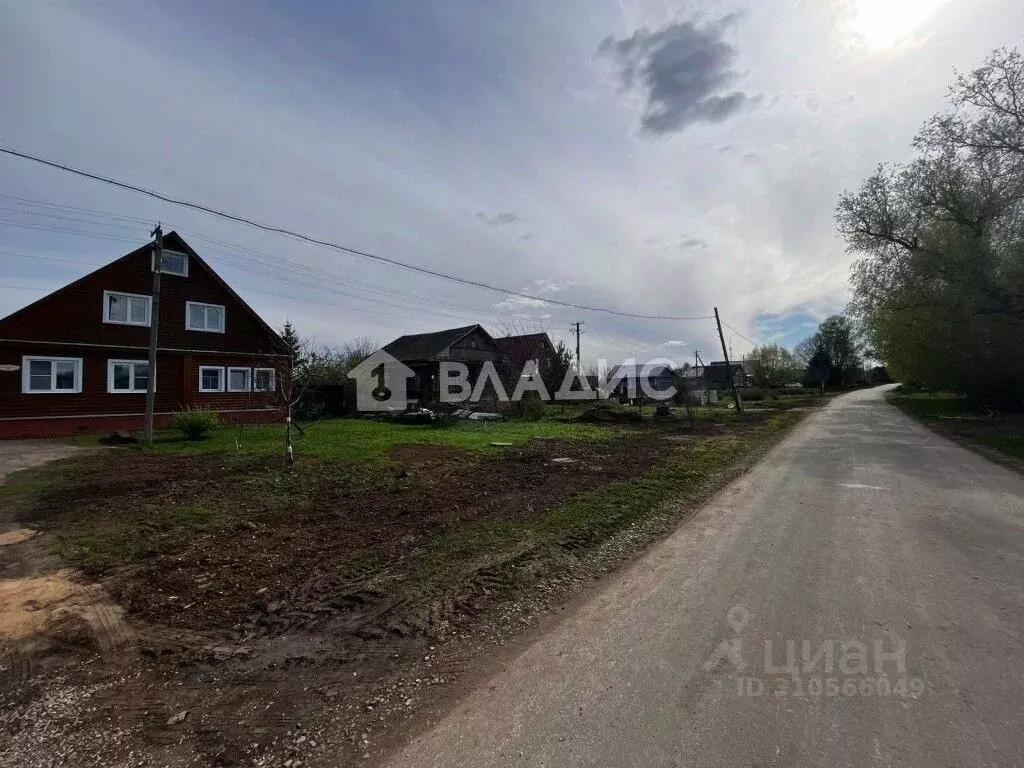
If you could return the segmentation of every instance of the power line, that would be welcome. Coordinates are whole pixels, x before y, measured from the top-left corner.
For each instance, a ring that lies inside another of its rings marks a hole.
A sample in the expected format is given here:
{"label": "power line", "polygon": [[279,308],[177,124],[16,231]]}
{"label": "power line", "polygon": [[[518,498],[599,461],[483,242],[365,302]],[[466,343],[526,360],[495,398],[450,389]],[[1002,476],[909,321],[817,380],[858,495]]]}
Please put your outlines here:
{"label": "power line", "polygon": [[[255,263],[272,270],[273,274],[239,266],[237,262],[229,260],[229,255],[209,247],[204,249],[205,254],[219,256],[227,265],[295,284],[321,290],[325,279],[335,283],[400,299],[404,302],[428,305],[435,314],[438,308],[461,312],[473,316],[482,314],[505,318],[506,313],[462,305],[450,300],[426,299],[420,294],[393,288],[387,288],[374,283],[359,280],[248,247],[213,237],[194,230],[178,227],[178,231],[229,250],[230,258]],[[58,220],[70,221],[95,227],[112,227],[123,230],[123,225],[104,220],[110,218],[139,222],[149,227],[149,220],[90,209],[65,206],[27,198],[19,198],[0,194],[0,202],[11,202],[29,209],[25,210],[11,209],[0,206],[0,210],[5,210]],[[70,233],[51,224],[11,222],[0,221],[15,227],[30,227],[53,232]],[[315,284],[297,281],[296,272],[317,280]],[[66,209],[72,209],[75,214],[86,219],[68,218]],[[136,242],[135,238],[126,238],[125,242]],[[364,298],[351,294],[344,294],[356,298]],[[96,232],[101,237],[107,236]],[[137,230],[137,226],[129,229]]]}
{"label": "power line", "polygon": [[723,324],[737,335],[755,346],[760,346],[759,342],[749,338],[740,332],[735,328],[728,323],[724,321],[722,321]]}
{"label": "power line", "polygon": [[87,214],[100,217],[132,222],[144,226],[149,226],[151,220],[146,218],[81,207],[38,200],[33,198],[27,198],[10,195],[0,194],[0,199],[7,203],[31,207],[39,207],[57,209],[74,213]]}
{"label": "power line", "polygon": [[[243,271],[247,274],[261,275],[282,282],[363,301],[372,301],[378,304],[405,310],[409,304],[419,304],[428,307],[415,311],[461,321],[469,317],[478,317],[482,314],[498,318],[506,317],[504,313],[456,304],[450,301],[428,300],[418,294],[358,280],[263,252],[186,229],[180,229],[202,240],[217,244],[231,251],[226,253],[213,248],[203,249],[208,256],[213,255],[226,265]],[[0,220],[0,224],[68,234],[78,234],[134,242],[136,238],[107,235],[100,232],[86,232],[79,230],[70,230],[47,223],[26,224]],[[18,211],[60,220],[65,218],[61,212]],[[124,228],[106,221],[73,220],[90,226]],[[329,285],[343,285],[352,289],[372,292],[369,296],[324,286]],[[89,212],[78,214],[85,216],[97,215],[101,216],[112,215],[100,211],[81,209]],[[23,199],[22,205],[45,207],[46,203]],[[373,293],[401,300],[403,304],[394,304]],[[8,255],[31,259],[33,256],[9,253]],[[356,311],[368,311],[358,307],[350,307]],[[450,312],[457,312],[462,317],[454,317]],[[45,261],[45,257],[34,257]]]}
{"label": "power line", "polygon": [[47,288],[28,286],[19,286],[4,284],[0,284],[0,288],[15,290],[44,291],[48,291],[53,289]]}
{"label": "power line", "polygon": [[[230,249],[230,254],[220,252],[212,248],[205,249],[206,253],[218,256],[225,264],[253,273],[317,290],[324,290],[323,280],[400,299],[405,303],[397,308],[404,308],[409,302],[430,306],[430,313],[445,316],[437,309],[446,309],[476,316],[482,314],[503,317],[503,313],[436,300],[426,300],[422,295],[358,280],[277,256],[185,229],[179,229],[200,239]],[[91,226],[124,229],[124,225],[98,220],[66,218],[65,211],[46,211],[18,210],[14,212],[61,220],[67,220]],[[80,230],[56,226],[50,223],[25,223],[0,220],[0,224],[67,234],[86,234]],[[45,210],[50,204],[22,198],[18,204],[28,207],[35,206]],[[89,209],[80,209],[78,215],[103,217],[115,215]],[[338,292],[351,298],[377,301],[386,305],[393,306],[376,297],[366,297],[350,293]],[[261,271],[245,264],[240,266],[239,261],[257,264],[271,272]],[[90,236],[112,239],[113,235],[89,232]],[[136,238],[120,237],[126,242],[136,242]],[[297,273],[308,279],[305,283],[296,278]],[[0,194],[0,203],[6,197]],[[0,210],[13,210],[1,206]],[[129,227],[135,231],[139,227]]]}
{"label": "power line", "polygon": [[637,319],[677,321],[690,321],[710,319],[710,315],[689,317],[635,314],[606,308],[579,304],[541,297],[422,267],[307,235],[285,228],[262,223],[256,220],[219,210],[209,206],[176,198],[164,193],[144,188],[6,147],[0,146],[0,152],[72,174],[147,196],[171,204],[199,211],[265,231],[326,247],[358,257],[478,288],[495,292],[573,309],[596,312]]}
{"label": "power line", "polygon": [[[253,293],[296,301],[308,304],[344,309],[361,314],[376,315],[390,319],[421,320],[425,317],[432,315],[462,322],[478,317],[482,312],[467,310],[459,314],[450,314],[432,309],[389,304],[407,312],[406,314],[385,311],[311,298],[307,296],[302,297],[278,291],[271,291],[255,288],[242,284],[234,284],[241,294]],[[0,249],[0,255],[31,260],[80,265],[96,269],[103,265],[87,261],[22,254]],[[300,287],[307,287],[331,295],[366,301],[378,301],[372,297],[359,296],[319,285],[291,280],[284,280]],[[0,286],[20,290],[36,290],[49,292],[54,289],[37,286]],[[497,318],[505,317],[499,313],[490,312],[490,316]],[[252,272],[256,272],[250,268],[245,268]],[[452,311],[459,312],[458,307]]]}

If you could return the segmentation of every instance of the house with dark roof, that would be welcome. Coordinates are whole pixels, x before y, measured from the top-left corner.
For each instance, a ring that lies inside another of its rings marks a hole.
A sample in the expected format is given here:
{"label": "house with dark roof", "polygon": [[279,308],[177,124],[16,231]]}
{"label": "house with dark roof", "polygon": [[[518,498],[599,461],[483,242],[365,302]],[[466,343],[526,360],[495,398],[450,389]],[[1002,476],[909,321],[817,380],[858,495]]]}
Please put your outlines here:
{"label": "house with dark roof", "polygon": [[520,378],[529,362],[536,362],[539,374],[550,394],[558,388],[565,373],[560,367],[561,362],[556,349],[546,332],[494,338],[499,352],[499,369],[502,373],[503,381],[510,395]]}
{"label": "house with dark roof", "polygon": [[712,389],[727,389],[731,387],[730,378],[730,370],[736,386],[741,388],[746,386],[750,383],[751,377],[747,369],[748,365],[746,361],[730,361],[728,366],[722,361],[688,367],[679,373],[682,384],[687,391]]}
{"label": "house with dark roof", "polygon": [[164,237],[158,322],[158,345],[155,371],[149,371],[148,351],[153,309],[152,282],[156,261],[152,242],[64,286],[0,320],[0,437],[48,436],[142,428],[144,419],[149,376],[155,376],[155,423],[165,427],[175,411],[192,405],[217,410],[233,420],[264,421],[282,418],[275,404],[280,383],[291,374],[291,357],[281,337],[178,235],[172,231]]}
{"label": "house with dark roof", "polygon": [[[410,402],[429,403],[439,401],[440,393],[439,367],[442,362],[462,362],[469,368],[469,381],[475,386],[483,366],[489,362],[497,367],[501,357],[496,341],[478,324],[428,333],[401,336],[383,347],[384,351],[414,371],[406,392]],[[487,394],[494,395],[489,386]]]}
{"label": "house with dark roof", "polygon": [[664,392],[676,387],[678,380],[672,368],[667,365],[618,365],[609,370],[607,378],[608,383],[612,385],[611,394],[621,400],[637,398],[648,398],[645,389],[655,392]]}
{"label": "house with dark roof", "polygon": [[746,387],[749,379],[745,361],[731,361],[728,365],[723,361],[711,362],[705,367],[703,375],[712,387],[729,388],[734,382],[736,387],[741,388]]}

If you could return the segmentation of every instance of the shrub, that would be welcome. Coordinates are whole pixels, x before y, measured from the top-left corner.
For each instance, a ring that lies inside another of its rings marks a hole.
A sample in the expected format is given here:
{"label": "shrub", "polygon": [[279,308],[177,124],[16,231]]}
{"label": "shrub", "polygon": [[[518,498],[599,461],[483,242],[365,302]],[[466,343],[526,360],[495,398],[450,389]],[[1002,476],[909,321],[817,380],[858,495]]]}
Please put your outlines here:
{"label": "shrub", "polygon": [[575,419],[584,423],[639,423],[643,422],[642,412],[635,408],[617,406],[604,401],[588,407]]}
{"label": "shrub", "polygon": [[523,419],[529,421],[538,421],[544,417],[546,413],[546,408],[545,404],[539,397],[533,396],[524,396],[520,401],[518,405],[518,416]]}
{"label": "shrub", "polygon": [[434,428],[441,429],[449,429],[458,426],[460,421],[457,417],[450,413],[435,413],[434,419],[429,424]]}
{"label": "shrub", "polygon": [[175,429],[179,430],[186,440],[199,440],[207,436],[208,432],[220,425],[220,415],[215,411],[200,407],[187,407],[174,414],[172,422]]}

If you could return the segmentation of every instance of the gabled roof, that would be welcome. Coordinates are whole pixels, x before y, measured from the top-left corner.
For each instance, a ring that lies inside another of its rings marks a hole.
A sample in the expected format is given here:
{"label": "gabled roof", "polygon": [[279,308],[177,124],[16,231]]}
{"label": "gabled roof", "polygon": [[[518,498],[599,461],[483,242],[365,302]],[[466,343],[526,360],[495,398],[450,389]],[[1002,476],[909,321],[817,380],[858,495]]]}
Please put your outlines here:
{"label": "gabled roof", "polygon": [[[287,346],[276,331],[267,324],[217,273],[177,232],[171,231],[163,236],[164,250],[185,252],[189,255],[190,269],[197,266],[205,272],[221,288],[236,301],[243,310],[248,313],[265,332],[278,348],[278,352],[287,353]],[[154,243],[146,244],[121,257],[90,272],[0,319],[0,323],[4,323],[21,315],[39,305],[63,294],[72,292],[80,284],[114,268],[121,263],[136,258],[142,254],[152,252]]]}
{"label": "gabled roof", "polygon": [[[645,377],[644,371],[645,365],[618,365],[611,368],[608,373],[608,378],[612,379],[621,375],[626,379],[639,379]],[[671,367],[664,365],[652,365],[646,373],[646,378],[660,378],[674,375]]]}
{"label": "gabled roof", "polygon": [[517,367],[521,367],[541,353],[541,347],[549,354],[555,354],[555,348],[546,332],[502,337],[493,339],[500,355],[509,363]]}
{"label": "gabled roof", "polygon": [[179,234],[175,230],[164,235],[163,242],[165,249],[183,251],[189,254],[192,260],[197,263],[230,295],[239,302],[243,309],[247,311],[280,347],[281,351],[288,351],[288,347],[278,332],[265,322],[259,314],[243,299],[231,287]]}
{"label": "gabled roof", "polygon": [[468,326],[421,334],[403,335],[381,348],[393,357],[401,361],[424,361],[435,360],[441,352],[478,329],[490,340],[490,335],[478,324]]}
{"label": "gabled roof", "polygon": [[717,361],[708,364],[703,371],[703,377],[712,381],[726,381],[730,379],[730,372],[733,378],[738,375],[745,376],[745,369],[743,363],[739,361],[730,361],[728,368],[724,361]]}
{"label": "gabled roof", "polygon": [[[727,364],[723,361],[717,361],[708,364],[707,368],[709,372],[716,371],[725,372]],[[735,373],[741,373],[745,371],[745,366],[744,361],[730,361],[728,365],[730,370],[731,370]]]}

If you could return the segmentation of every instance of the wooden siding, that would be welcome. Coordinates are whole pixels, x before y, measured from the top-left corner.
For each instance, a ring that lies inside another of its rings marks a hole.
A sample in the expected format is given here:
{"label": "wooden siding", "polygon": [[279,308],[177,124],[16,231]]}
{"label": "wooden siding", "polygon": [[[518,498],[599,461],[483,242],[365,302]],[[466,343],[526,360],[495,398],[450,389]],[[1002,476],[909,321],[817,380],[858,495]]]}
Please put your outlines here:
{"label": "wooden siding", "polygon": [[[202,259],[174,234],[164,239],[167,249],[189,252],[189,275],[185,277],[164,273],[162,277],[158,341],[161,349],[218,351],[247,354],[284,352],[280,340],[239,297],[235,295]],[[152,251],[148,245],[62,288],[0,321],[0,342],[31,340],[71,343],[99,344],[146,349],[150,331],[147,327],[103,323],[103,291],[122,292],[152,296]],[[191,301],[225,306],[225,333],[186,330],[186,303]]]}
{"label": "wooden siding", "polygon": [[[108,393],[108,360],[147,360],[150,327],[104,323],[104,291],[152,295],[152,250],[149,244],[52,293],[0,321],[0,365],[18,369],[0,372],[0,421],[10,425],[18,421],[75,417],[134,418],[145,411],[145,393]],[[168,413],[189,405],[200,405],[222,411],[266,410],[276,398],[273,394],[245,392],[199,393],[199,365],[276,368],[279,382],[287,370],[288,357],[282,341],[179,236],[171,232],[165,239],[165,248],[189,254],[188,277],[162,274],[155,412]],[[83,362],[81,393],[22,393],[22,368],[24,356],[80,358]],[[186,302],[216,304],[225,307],[225,333],[186,330]]]}
{"label": "wooden siding", "polygon": [[[143,360],[147,355],[131,349],[96,350],[70,346],[46,347],[27,345],[4,344],[0,349],[0,364],[18,366],[18,371],[0,371],[0,419],[22,417],[133,414],[145,412],[145,393],[108,393],[108,360]],[[198,405],[219,410],[233,410],[268,407],[273,404],[275,396],[267,393],[245,392],[199,393],[199,367],[204,365],[280,368],[280,358],[245,355],[188,355],[162,352],[158,356],[155,402],[155,410],[159,412],[175,411],[189,405]],[[81,393],[23,393],[21,366],[25,355],[38,356],[82,358],[82,389]],[[285,375],[283,367],[277,376]]]}
{"label": "wooden siding", "polygon": [[462,362],[483,362],[488,361],[497,362],[500,357],[496,346],[489,336],[477,329],[453,344],[438,357],[441,359]]}

